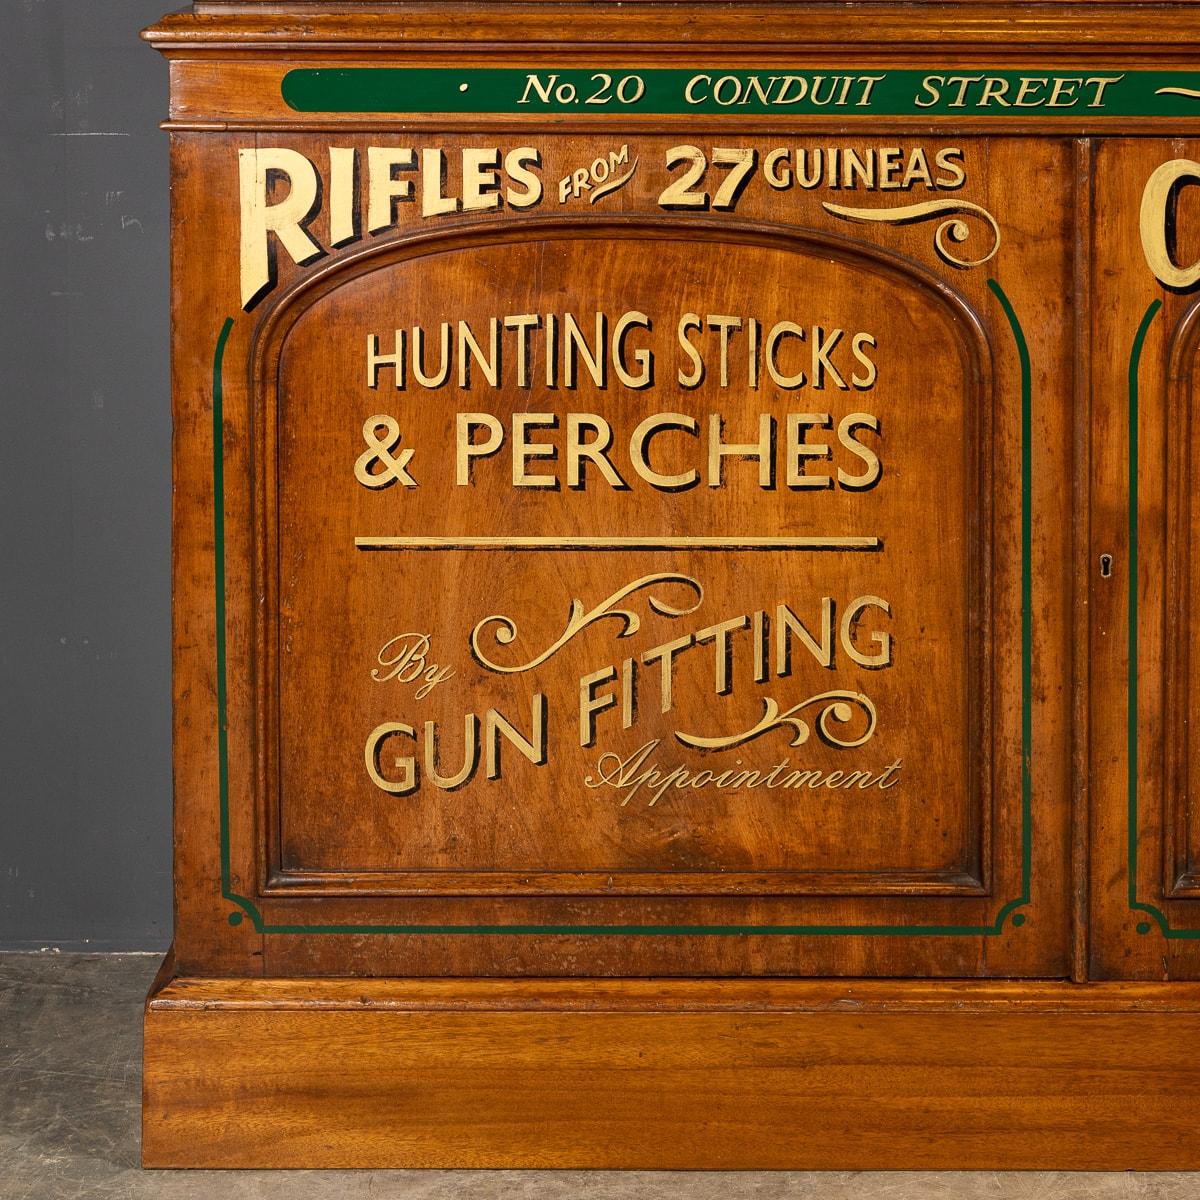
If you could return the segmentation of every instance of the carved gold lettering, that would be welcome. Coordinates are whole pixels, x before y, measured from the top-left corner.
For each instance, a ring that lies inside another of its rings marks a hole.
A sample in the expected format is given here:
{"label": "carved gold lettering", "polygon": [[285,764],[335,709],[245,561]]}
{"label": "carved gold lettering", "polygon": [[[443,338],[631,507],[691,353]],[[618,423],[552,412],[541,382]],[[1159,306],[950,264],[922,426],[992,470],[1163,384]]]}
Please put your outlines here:
{"label": "carved gold lettering", "polygon": [[[284,148],[261,148],[238,150],[241,218],[241,298],[243,308],[248,309],[272,284],[272,236],[282,244],[295,263],[303,265],[320,256],[323,250],[303,226],[318,204],[319,180],[316,169],[308,159],[296,151]],[[268,204],[270,179],[274,174],[287,178],[289,189],[284,199]]]}
{"label": "carved gold lettering", "polygon": [[1140,210],[1140,229],[1143,251],[1147,264],[1154,275],[1164,286],[1184,290],[1194,288],[1200,281],[1200,261],[1182,268],[1175,262],[1174,227],[1174,211],[1179,191],[1185,186],[1200,184],[1200,163],[1186,159],[1176,159],[1162,164],[1151,174],[1144,188]]}

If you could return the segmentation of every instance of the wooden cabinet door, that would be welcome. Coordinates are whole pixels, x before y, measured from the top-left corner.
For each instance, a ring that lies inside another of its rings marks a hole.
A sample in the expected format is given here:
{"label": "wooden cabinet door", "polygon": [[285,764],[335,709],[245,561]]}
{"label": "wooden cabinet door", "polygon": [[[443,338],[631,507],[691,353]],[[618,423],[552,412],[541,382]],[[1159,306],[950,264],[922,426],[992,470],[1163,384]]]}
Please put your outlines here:
{"label": "wooden cabinet door", "polygon": [[[226,708],[216,739],[220,822],[180,809],[186,854],[221,855],[222,896],[182,896],[180,950],[284,973],[1063,975],[1069,970],[1071,617],[1075,403],[1073,288],[1079,151],[1069,139],[810,137],[806,142],[704,129],[624,138],[557,130],[480,133],[181,133],[175,139],[180,424],[179,596],[223,634],[212,665],[202,619],[183,646],[182,694],[194,670],[216,675]],[[179,695],[179,721],[192,729],[193,696]]]}
{"label": "wooden cabinet door", "polygon": [[1191,718],[1200,706],[1197,645],[1193,624],[1195,586],[1197,424],[1194,416],[1200,241],[1198,142],[1186,140],[1113,139],[1097,148],[1095,164],[1095,259],[1090,308],[1094,354],[1092,448],[1093,469],[1091,742],[1092,972],[1099,978],[1190,979],[1200,977],[1200,820],[1194,800],[1197,766]]}

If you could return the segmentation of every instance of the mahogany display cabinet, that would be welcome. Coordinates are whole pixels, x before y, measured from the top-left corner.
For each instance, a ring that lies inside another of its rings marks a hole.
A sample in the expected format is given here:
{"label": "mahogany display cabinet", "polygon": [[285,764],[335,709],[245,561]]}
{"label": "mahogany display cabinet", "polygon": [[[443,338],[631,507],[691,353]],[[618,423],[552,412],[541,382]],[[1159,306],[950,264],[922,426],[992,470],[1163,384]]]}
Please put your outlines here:
{"label": "mahogany display cabinet", "polygon": [[155,1167],[1188,1168],[1200,1166],[1200,811],[1192,803],[1192,552],[1197,536],[1191,409],[1200,325],[1200,14],[1189,4],[289,3],[208,0],[145,31],[170,64],[174,470],[175,933],[145,1011],[144,1162]]}

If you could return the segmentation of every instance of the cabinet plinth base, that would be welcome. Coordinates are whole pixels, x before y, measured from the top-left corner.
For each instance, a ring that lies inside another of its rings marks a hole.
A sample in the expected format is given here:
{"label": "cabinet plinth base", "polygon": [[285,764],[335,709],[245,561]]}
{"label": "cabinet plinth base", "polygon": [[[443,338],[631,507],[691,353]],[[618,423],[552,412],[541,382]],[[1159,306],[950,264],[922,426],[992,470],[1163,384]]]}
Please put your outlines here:
{"label": "cabinet plinth base", "polygon": [[1200,1169],[1200,1130],[1191,1103],[1200,1089],[1200,985],[1013,983],[947,981],[228,979],[159,978],[145,1008],[143,1163],[155,1167],[483,1167],[701,1169],[858,1169],[919,1168]]}

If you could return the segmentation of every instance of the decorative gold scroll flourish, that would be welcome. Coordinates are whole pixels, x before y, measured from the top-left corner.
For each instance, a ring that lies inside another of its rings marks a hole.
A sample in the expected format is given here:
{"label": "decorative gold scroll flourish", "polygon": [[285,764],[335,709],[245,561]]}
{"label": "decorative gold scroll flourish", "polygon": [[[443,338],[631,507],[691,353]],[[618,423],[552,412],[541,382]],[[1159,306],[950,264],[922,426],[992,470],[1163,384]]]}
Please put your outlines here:
{"label": "decorative gold scroll flourish", "polygon": [[[977,267],[990,260],[998,251],[1001,241],[1000,229],[994,217],[985,208],[970,202],[957,200],[927,202],[890,209],[856,208],[824,202],[823,207],[831,214],[849,221],[867,223],[908,224],[932,220],[944,215],[948,218],[938,225],[933,238],[939,256],[950,265],[963,269]],[[959,217],[968,214],[978,217],[989,227],[994,240],[990,250],[980,258],[959,258],[949,247],[948,243],[962,244],[970,237],[971,227]]]}
{"label": "decorative gold scroll flourish", "polygon": [[[796,715],[803,709],[816,704],[823,705],[816,718],[819,734],[828,744],[841,748],[854,748],[862,745],[873,736],[877,723],[877,714],[873,702],[863,693],[847,691],[830,691],[807,698],[783,712],[774,698],[764,697],[764,715],[757,724],[745,732],[725,737],[703,737],[676,732],[676,739],[687,746],[707,750],[726,749],[745,744],[777,728],[790,727],[795,732],[789,744],[794,747],[804,745],[811,733],[809,722]],[[867,717],[866,731],[857,739],[847,739],[839,736],[829,725],[832,720],[843,726],[852,720],[856,709]]]}
{"label": "decorative gold scroll flourish", "polygon": [[1192,98],[1200,99],[1200,90],[1181,87],[1169,86],[1156,89],[1155,95],[1177,95]]}
{"label": "decorative gold scroll flourish", "polygon": [[585,628],[602,619],[615,618],[624,622],[617,638],[628,638],[640,630],[640,617],[632,610],[613,607],[635,592],[662,584],[678,584],[694,592],[697,600],[689,607],[678,608],[652,596],[647,596],[647,605],[654,613],[673,618],[689,615],[698,609],[703,600],[704,592],[701,584],[687,575],[672,573],[656,573],[637,579],[611,595],[590,611],[585,612],[583,602],[577,598],[572,600],[567,623],[562,635],[541,654],[519,666],[503,666],[488,659],[480,646],[481,633],[490,626],[496,626],[493,636],[498,644],[509,645],[517,639],[517,625],[511,617],[494,614],[480,620],[471,633],[470,642],[474,656],[483,666],[494,672],[508,674],[522,673],[538,666],[548,660]]}
{"label": "decorative gold scroll flourish", "polygon": [[611,178],[607,182],[595,187],[589,196],[589,203],[594,205],[598,200],[620,188],[634,176],[639,164],[639,158],[635,157],[628,170],[619,177]]}

